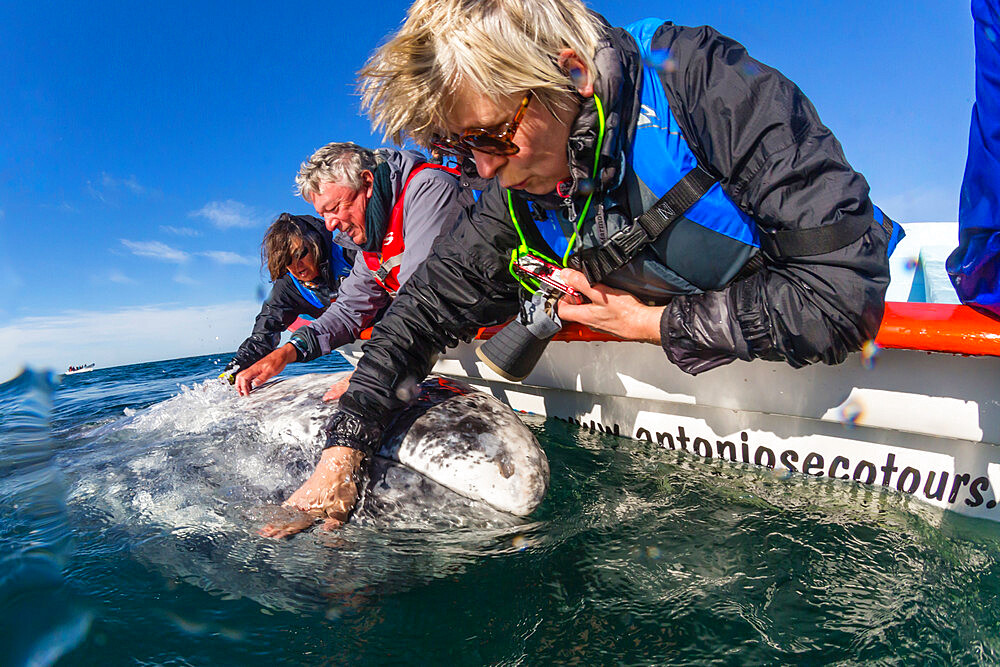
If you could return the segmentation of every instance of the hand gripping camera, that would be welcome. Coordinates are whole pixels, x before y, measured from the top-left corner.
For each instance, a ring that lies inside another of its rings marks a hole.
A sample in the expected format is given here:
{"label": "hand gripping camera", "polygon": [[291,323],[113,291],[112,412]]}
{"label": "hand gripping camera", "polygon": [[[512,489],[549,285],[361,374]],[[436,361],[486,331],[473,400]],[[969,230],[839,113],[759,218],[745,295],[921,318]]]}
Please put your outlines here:
{"label": "hand gripping camera", "polygon": [[535,255],[526,254],[518,257],[513,267],[518,274],[539,284],[539,289],[523,303],[519,315],[477,349],[477,356],[492,370],[508,380],[518,382],[522,380],[531,372],[553,336],[563,327],[556,311],[559,300],[564,298],[568,303],[581,304],[588,301],[584,295],[568,285],[558,277],[559,267]]}

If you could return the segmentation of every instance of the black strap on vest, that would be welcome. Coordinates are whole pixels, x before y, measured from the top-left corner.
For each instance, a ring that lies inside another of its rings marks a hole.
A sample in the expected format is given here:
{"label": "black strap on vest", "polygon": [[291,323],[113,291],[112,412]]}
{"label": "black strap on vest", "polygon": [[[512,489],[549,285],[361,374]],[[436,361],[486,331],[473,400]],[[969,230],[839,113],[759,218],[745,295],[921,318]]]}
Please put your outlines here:
{"label": "black strap on vest", "polygon": [[718,180],[699,164],[684,176],[649,209],[634,219],[633,224],[613,235],[601,246],[584,249],[568,257],[569,266],[583,272],[591,284],[599,283],[609,274],[623,266],[638,254],[641,249],[655,240],[665,231],[710,189]]}
{"label": "black strap on vest", "polygon": [[[649,209],[635,219],[632,225],[619,231],[600,246],[581,250],[568,258],[569,266],[583,272],[591,284],[601,282],[606,276],[629,262],[647,245],[653,242],[675,222],[716,183],[717,179],[699,164],[680,180]],[[819,227],[793,230],[766,231],[758,226],[761,250],[772,258],[813,256],[829,253],[854,243],[871,227],[871,216],[860,215]],[[764,261],[759,252],[748,263],[736,278],[744,277],[762,268]],[[882,227],[890,239],[893,229],[893,221],[884,215]]]}
{"label": "black strap on vest", "polygon": [[871,227],[871,220],[864,217],[851,217],[835,223],[817,227],[801,229],[768,231],[759,228],[761,249],[772,257],[801,257],[825,254],[837,250],[853,243]]}
{"label": "black strap on vest", "polygon": [[[850,217],[837,222],[819,227],[793,230],[766,231],[759,229],[761,249],[772,257],[801,257],[825,254],[847,246],[858,240],[871,226],[870,208],[864,215]],[[890,239],[893,231],[893,221],[883,214],[882,228]]]}

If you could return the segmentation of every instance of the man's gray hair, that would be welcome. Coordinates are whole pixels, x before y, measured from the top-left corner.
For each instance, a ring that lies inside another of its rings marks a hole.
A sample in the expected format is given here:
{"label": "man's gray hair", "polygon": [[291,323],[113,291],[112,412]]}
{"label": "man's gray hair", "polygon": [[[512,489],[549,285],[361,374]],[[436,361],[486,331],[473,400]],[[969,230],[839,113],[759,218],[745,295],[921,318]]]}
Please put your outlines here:
{"label": "man's gray hair", "polygon": [[322,183],[332,183],[348,187],[356,191],[362,187],[361,173],[366,170],[375,171],[378,161],[374,152],[351,142],[330,143],[315,151],[309,159],[301,164],[295,180],[298,195],[308,201],[319,192]]}

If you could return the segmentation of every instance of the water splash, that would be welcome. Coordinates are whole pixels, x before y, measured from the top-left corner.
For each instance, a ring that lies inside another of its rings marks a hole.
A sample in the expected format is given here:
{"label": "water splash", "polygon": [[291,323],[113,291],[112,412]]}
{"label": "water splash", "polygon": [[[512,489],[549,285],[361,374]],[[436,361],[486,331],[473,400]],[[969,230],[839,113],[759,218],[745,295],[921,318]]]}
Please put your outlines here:
{"label": "water splash", "polygon": [[[315,377],[312,389],[291,394],[277,404],[256,394],[241,399],[230,385],[214,379],[183,387],[177,396],[96,428],[73,446],[82,453],[67,462],[72,474],[71,503],[84,514],[97,516],[126,535],[136,556],[169,578],[196,582],[210,590],[253,600],[268,608],[301,611],[329,607],[329,597],[371,587],[402,588],[461,569],[466,561],[479,557],[479,549],[506,551],[519,521],[453,493],[433,497],[448,505],[413,506],[384,491],[375,505],[363,498],[351,524],[336,533],[314,530],[286,543],[260,538],[255,532],[273,517],[276,506],[310,474],[319,454],[320,432],[334,406],[315,400],[341,375]],[[211,621],[165,610],[170,625],[181,633],[199,636],[220,632]],[[408,489],[400,475],[412,475],[412,484],[429,482],[403,466],[392,464],[393,488]],[[442,528],[455,531],[442,539],[433,536]],[[321,574],[336,571],[337,576],[327,580]]]}
{"label": "water splash", "polygon": [[4,508],[0,531],[0,581],[0,665],[52,665],[76,647],[87,636],[93,616],[67,588],[63,575],[73,547],[66,516],[66,492],[62,477],[53,464],[51,429],[52,396],[58,384],[53,375],[25,370],[20,376],[0,387],[0,423],[5,427],[0,433],[0,507]]}

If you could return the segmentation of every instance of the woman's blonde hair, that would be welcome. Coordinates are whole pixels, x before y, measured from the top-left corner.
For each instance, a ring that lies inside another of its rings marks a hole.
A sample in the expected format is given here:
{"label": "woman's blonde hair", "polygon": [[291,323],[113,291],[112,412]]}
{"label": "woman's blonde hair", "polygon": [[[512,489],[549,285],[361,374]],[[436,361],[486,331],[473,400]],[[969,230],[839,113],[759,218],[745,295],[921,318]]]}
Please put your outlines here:
{"label": "woman's blonde hair", "polygon": [[368,111],[374,128],[400,145],[406,135],[426,147],[434,135],[447,126],[447,120],[460,93],[471,92],[480,94],[494,102],[532,90],[548,111],[571,106],[574,86],[569,74],[561,68],[557,58],[562,50],[571,48],[592,73],[601,27],[600,19],[577,0],[415,0],[401,29],[372,55],[358,76],[363,108]]}

